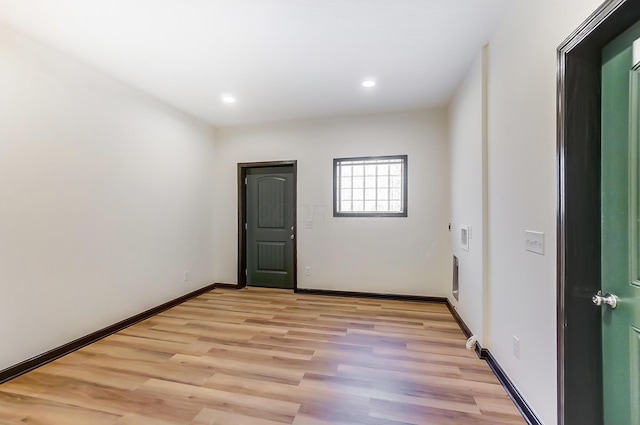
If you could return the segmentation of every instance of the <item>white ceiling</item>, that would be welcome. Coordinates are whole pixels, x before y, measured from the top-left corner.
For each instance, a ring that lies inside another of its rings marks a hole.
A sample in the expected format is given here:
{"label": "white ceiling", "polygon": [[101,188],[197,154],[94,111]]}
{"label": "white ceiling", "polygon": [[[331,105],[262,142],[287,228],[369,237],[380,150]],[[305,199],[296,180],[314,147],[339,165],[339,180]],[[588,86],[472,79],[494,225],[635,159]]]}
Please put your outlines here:
{"label": "white ceiling", "polygon": [[[511,0],[0,0],[0,22],[35,40],[96,68],[146,93],[216,126],[221,126],[445,106],[481,47],[486,44]],[[374,78],[379,85],[366,90],[360,84],[365,77]],[[220,98],[226,92],[238,98],[236,104],[224,104]]]}

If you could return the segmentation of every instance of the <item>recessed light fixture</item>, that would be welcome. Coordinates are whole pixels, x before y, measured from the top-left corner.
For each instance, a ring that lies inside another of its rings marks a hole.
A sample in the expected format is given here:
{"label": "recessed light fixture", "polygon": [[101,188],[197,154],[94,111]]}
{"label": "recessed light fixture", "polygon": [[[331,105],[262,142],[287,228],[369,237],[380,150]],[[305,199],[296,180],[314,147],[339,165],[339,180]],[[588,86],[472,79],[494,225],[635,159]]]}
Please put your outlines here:
{"label": "recessed light fixture", "polygon": [[369,79],[362,81],[362,86],[366,88],[371,88],[375,86],[376,85],[376,81]]}
{"label": "recessed light fixture", "polygon": [[221,98],[224,103],[234,103],[236,102],[236,98],[234,96],[227,94],[223,95],[222,94]]}

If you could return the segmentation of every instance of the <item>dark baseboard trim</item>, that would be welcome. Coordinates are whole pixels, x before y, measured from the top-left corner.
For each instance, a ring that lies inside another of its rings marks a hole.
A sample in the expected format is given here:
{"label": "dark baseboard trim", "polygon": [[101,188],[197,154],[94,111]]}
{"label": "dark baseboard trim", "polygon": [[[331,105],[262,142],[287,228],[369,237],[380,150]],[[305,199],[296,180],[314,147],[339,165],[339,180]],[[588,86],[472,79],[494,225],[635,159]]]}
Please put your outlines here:
{"label": "dark baseboard trim", "polygon": [[244,288],[237,284],[227,283],[214,283],[214,285],[212,285],[216,288],[227,289],[240,289]]}
{"label": "dark baseboard trim", "polygon": [[543,425],[541,421],[518,390],[492,354],[488,349],[480,348],[480,358],[487,361],[487,363],[503,386],[509,394],[525,419],[526,419],[529,425]]}
{"label": "dark baseboard trim", "polygon": [[215,284],[211,284],[192,292],[150,309],[80,338],[10,367],[0,371],[0,384],[8,381],[73,352],[81,348],[122,330],[134,324],[140,322],[191,299],[214,289]]}
{"label": "dark baseboard trim", "polygon": [[[470,338],[473,334],[470,329],[462,319],[457,310],[451,303],[448,299],[447,302],[447,306],[454,319],[455,320],[466,337],[466,338]],[[480,344],[476,342],[475,351],[478,358],[482,358],[481,353],[482,348]]]}
{"label": "dark baseboard trim", "polygon": [[456,308],[447,300],[446,304],[448,308],[454,319],[457,323],[467,338],[471,337],[473,334],[470,329],[462,319],[458,313]]}
{"label": "dark baseboard trim", "polygon": [[326,290],[314,289],[298,288],[293,292],[303,294],[349,297],[382,299],[393,300],[434,303],[447,304],[448,302],[447,297],[439,297],[421,296],[407,295],[389,294],[375,293],[346,291]]}
{"label": "dark baseboard trim", "polygon": [[[475,352],[479,358],[486,361],[497,378],[514,402],[516,406],[523,416],[527,421],[529,425],[543,425],[531,408],[492,354],[488,349],[482,348],[481,343],[476,343]],[[447,299],[447,305],[452,315],[467,338],[471,337],[474,334],[462,319],[453,305]]]}

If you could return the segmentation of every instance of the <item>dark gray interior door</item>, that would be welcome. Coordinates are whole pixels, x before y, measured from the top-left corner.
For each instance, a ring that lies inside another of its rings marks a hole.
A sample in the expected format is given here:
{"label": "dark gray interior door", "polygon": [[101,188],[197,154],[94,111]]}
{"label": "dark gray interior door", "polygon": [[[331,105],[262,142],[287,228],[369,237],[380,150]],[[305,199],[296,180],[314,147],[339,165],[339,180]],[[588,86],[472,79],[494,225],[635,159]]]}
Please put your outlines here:
{"label": "dark gray interior door", "polygon": [[294,180],[293,166],[283,167],[263,167],[251,168],[247,170],[246,191],[247,285],[283,288],[293,288],[294,275],[294,239],[295,235],[294,210]]}

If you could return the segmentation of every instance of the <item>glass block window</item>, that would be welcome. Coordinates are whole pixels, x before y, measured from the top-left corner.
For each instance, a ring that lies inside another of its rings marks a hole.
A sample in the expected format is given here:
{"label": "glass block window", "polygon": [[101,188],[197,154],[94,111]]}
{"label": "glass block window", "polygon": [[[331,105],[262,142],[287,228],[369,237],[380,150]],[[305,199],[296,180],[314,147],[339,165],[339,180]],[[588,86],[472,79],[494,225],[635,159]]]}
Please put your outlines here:
{"label": "glass block window", "polygon": [[407,217],[407,155],[398,155],[395,156],[346,158],[334,159],[334,216],[374,216]]}

